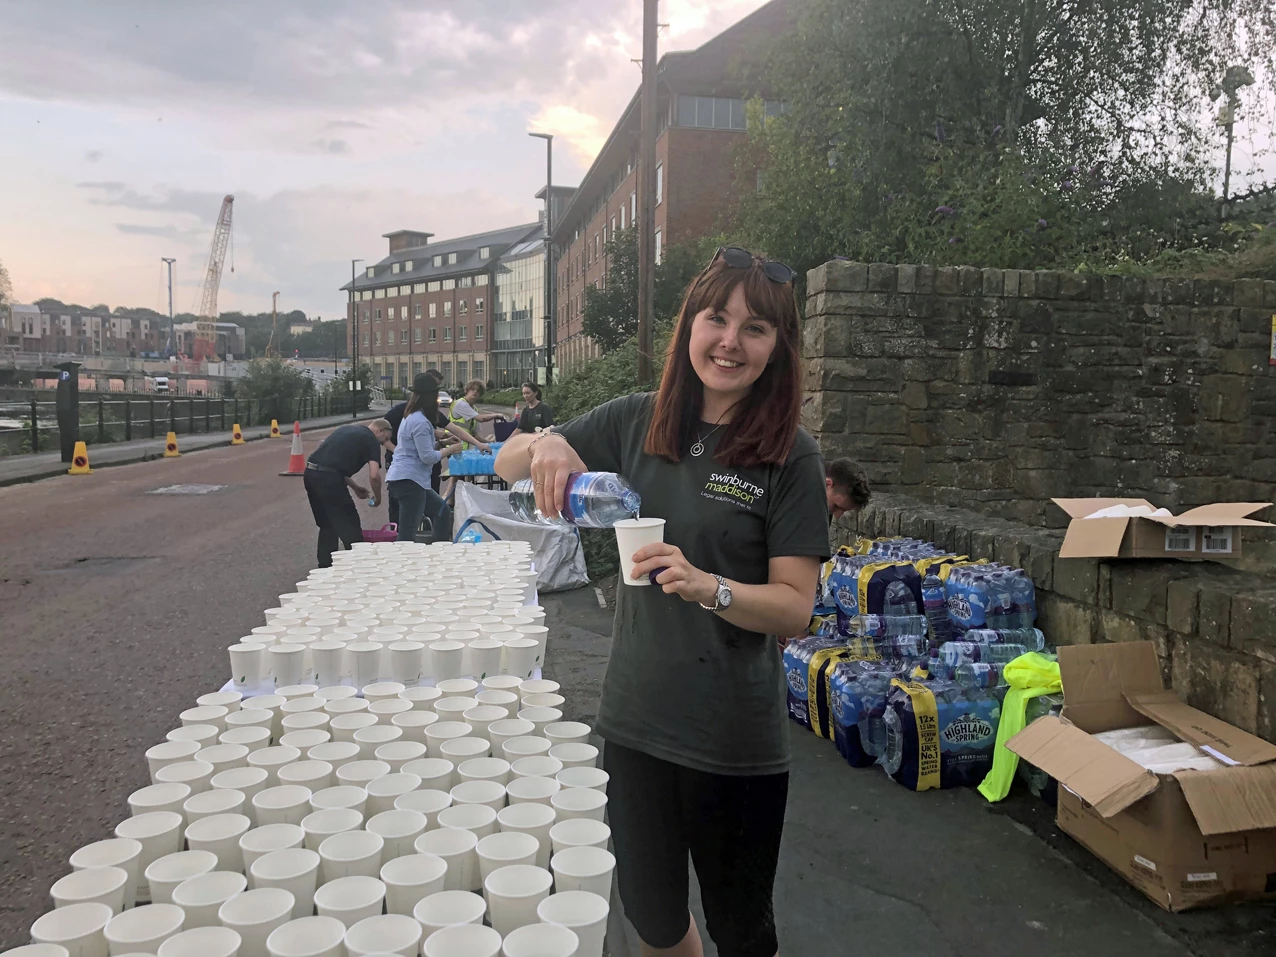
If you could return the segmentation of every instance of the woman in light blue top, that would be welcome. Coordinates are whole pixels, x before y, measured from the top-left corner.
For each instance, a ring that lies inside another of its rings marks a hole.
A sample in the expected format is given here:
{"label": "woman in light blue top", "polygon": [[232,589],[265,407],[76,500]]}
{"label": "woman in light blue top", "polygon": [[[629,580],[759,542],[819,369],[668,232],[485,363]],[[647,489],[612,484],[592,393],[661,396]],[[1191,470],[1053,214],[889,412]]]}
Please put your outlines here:
{"label": "woman in light blue top", "polygon": [[439,449],[436,436],[435,422],[438,417],[438,388],[431,378],[418,376],[404,412],[394,456],[386,476],[391,506],[398,511],[398,541],[413,541],[423,516],[429,516],[437,538],[450,539],[451,518],[450,509],[446,502],[431,486],[431,472],[435,465],[452,454],[453,448]]}

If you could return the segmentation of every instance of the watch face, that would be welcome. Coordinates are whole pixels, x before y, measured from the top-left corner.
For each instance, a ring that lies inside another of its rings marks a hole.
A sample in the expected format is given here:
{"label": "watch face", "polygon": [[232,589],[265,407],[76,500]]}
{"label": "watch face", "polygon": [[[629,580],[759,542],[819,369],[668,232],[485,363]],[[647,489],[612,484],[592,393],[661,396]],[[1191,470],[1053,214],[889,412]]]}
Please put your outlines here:
{"label": "watch face", "polygon": [[723,608],[727,607],[731,604],[732,598],[732,594],[730,588],[724,584],[719,584],[717,595],[718,604]]}

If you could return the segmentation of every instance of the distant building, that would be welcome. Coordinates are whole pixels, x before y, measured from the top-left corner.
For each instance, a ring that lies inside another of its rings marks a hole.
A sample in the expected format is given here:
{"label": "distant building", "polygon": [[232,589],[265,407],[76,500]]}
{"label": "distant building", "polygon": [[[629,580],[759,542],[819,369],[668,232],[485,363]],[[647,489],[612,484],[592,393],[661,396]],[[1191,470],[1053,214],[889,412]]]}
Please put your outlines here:
{"label": "distant building", "polygon": [[290,323],[288,327],[288,333],[292,336],[298,336],[313,331],[317,321],[302,320]]}
{"label": "distant building", "polygon": [[[217,337],[216,347],[213,351],[217,357],[228,360],[237,357],[243,357],[247,352],[245,330],[235,322],[215,322]],[[175,351],[186,356],[196,356],[195,342],[198,324],[194,322],[174,324]]]}
{"label": "distant building", "polygon": [[5,329],[6,344],[14,333],[8,326],[13,325],[21,341],[19,348],[27,352],[42,352],[83,356],[134,356],[163,349],[166,323],[158,323],[146,318],[137,318],[81,311],[65,311],[59,307],[15,306]]}
{"label": "distant building", "polygon": [[4,346],[22,351],[40,351],[38,347],[29,350],[26,344],[28,340],[34,341],[40,339],[42,326],[40,309],[34,305],[12,303],[0,309],[0,335],[3,339]]}

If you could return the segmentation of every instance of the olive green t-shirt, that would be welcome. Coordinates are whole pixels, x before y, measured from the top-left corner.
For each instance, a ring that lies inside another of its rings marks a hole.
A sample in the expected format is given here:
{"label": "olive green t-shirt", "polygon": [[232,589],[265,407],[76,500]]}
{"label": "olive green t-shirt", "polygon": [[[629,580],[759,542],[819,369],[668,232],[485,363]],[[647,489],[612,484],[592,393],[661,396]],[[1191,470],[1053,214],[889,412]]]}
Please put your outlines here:
{"label": "olive green t-shirt", "polygon": [[[603,689],[597,730],[607,740],[683,766],[721,774],[767,774],[787,771],[789,750],[781,657],[775,637],[743,629],[657,586],[631,586],[619,584],[611,655]],[[827,512],[822,461],[815,441],[801,429],[785,465],[729,469],[712,458],[721,430],[706,439],[704,454],[673,463],[642,451],[655,396],[640,394],[613,400],[557,428],[592,471],[614,471],[626,477],[642,498],[641,515],[666,519],[665,541],[678,546],[695,567],[739,583],[765,584],[769,557],[808,556],[823,560],[829,556]],[[713,426],[701,425],[702,436]]]}

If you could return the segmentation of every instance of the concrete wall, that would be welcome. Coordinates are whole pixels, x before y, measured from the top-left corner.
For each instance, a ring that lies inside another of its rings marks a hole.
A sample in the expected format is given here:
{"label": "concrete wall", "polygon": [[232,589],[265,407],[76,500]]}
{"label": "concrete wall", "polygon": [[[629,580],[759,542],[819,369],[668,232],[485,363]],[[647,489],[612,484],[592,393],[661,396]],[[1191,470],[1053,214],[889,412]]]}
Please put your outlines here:
{"label": "concrete wall", "polygon": [[1057,558],[1063,533],[960,509],[935,505],[900,495],[878,494],[865,510],[837,522],[838,543],[849,544],[858,536],[906,535],[929,540],[956,553],[997,560],[1029,571],[1037,587],[1040,626],[1051,642],[1061,644],[1146,640],[1156,643],[1166,682],[1192,705],[1276,743],[1276,585],[1270,579],[1208,562],[1146,561],[1107,561]]}
{"label": "concrete wall", "polygon": [[831,262],[810,272],[804,341],[808,401],[804,421],[828,454],[849,454],[863,463],[873,484],[940,504],[964,505],[1038,525],[1063,525],[1066,520],[1050,497],[1139,496],[1176,510],[1216,500],[1271,501],[1276,481],[1276,366],[1268,365],[1276,282],[1102,277],[1056,272]]}

